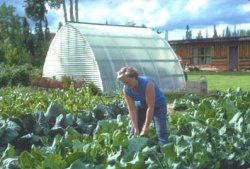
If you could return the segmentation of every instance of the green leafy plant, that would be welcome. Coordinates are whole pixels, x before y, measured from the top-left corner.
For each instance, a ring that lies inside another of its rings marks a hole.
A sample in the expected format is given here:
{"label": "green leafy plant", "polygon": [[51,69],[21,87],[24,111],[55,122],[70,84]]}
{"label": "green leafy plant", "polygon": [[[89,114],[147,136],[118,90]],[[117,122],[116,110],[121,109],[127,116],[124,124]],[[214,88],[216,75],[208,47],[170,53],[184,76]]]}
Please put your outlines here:
{"label": "green leafy plant", "polygon": [[250,123],[250,92],[245,92],[240,89],[217,93],[215,96],[200,97],[196,95],[186,95],[185,98],[176,99],[176,104],[180,103],[186,105],[185,109],[169,114],[168,126],[169,132],[169,143],[160,148],[155,140],[155,133],[151,134],[150,137],[128,137],[129,116],[122,96],[93,95],[88,92],[88,88],[84,87],[77,91],[72,85],[68,90],[56,89],[46,90],[25,88],[21,87],[0,89],[0,108],[1,112],[0,127],[0,166],[4,168],[12,166],[20,168],[114,168],[210,168],[223,169],[250,168],[250,133],[249,129]]}

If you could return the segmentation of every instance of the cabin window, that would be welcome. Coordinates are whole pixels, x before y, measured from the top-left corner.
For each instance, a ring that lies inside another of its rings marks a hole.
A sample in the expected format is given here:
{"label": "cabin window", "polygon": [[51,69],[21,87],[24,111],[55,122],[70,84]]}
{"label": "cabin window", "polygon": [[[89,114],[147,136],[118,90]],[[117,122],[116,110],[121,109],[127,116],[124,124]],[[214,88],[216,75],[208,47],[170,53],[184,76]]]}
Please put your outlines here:
{"label": "cabin window", "polygon": [[192,51],[192,63],[193,65],[202,64],[211,64],[211,47],[203,47],[199,48],[193,48]]}

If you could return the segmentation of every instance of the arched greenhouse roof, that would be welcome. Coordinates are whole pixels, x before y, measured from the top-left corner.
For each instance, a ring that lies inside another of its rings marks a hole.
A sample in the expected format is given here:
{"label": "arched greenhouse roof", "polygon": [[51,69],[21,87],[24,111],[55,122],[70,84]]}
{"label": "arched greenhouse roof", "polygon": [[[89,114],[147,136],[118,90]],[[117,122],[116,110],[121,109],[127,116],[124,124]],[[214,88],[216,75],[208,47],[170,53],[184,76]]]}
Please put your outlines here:
{"label": "arched greenhouse roof", "polygon": [[162,38],[155,32],[148,28],[125,26],[106,25],[98,24],[76,23],[69,22],[62,26],[56,34],[50,45],[45,61],[43,69],[43,76],[60,78],[64,76],[68,76],[74,79],[81,79],[87,82],[93,82],[103,91],[113,91],[122,86],[116,78],[116,73],[121,67],[128,66],[132,66],[136,68],[140,75],[145,75],[149,76],[155,80],[163,90],[177,90],[185,88],[185,80],[182,67],[176,55],[166,40]]}

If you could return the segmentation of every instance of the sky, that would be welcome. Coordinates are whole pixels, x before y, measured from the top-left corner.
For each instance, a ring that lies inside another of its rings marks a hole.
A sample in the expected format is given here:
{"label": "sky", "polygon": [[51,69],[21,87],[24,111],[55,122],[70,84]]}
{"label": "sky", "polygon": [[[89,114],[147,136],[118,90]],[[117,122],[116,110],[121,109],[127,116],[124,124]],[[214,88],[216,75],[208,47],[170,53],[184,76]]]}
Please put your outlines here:
{"label": "sky", "polygon": [[[216,25],[217,34],[221,35],[228,25],[232,32],[236,28],[237,30],[241,29],[248,30],[250,29],[250,0],[79,0],[79,21],[81,22],[98,23],[105,24],[107,20],[108,24],[123,25],[132,22],[136,24],[136,26],[146,25],[146,27],[153,28],[160,31],[162,37],[165,37],[165,31],[168,31],[168,40],[179,40],[185,38],[187,24],[192,32],[193,38],[197,36],[199,30],[205,38],[207,32],[209,38],[213,36],[214,25]],[[47,7],[48,11],[47,16],[50,28],[52,32],[56,32],[60,21],[64,24],[63,9],[53,10]],[[6,1],[6,4],[15,6],[17,14],[21,16],[25,16],[25,12],[23,6],[23,0],[0,0],[0,4]]]}

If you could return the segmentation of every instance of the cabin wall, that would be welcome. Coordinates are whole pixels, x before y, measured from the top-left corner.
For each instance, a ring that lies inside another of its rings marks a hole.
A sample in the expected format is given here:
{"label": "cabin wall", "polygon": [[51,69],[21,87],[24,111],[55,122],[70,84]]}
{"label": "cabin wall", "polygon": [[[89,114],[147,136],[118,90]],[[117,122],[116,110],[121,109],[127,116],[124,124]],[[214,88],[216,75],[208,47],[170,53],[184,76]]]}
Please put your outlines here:
{"label": "cabin wall", "polygon": [[250,42],[248,39],[247,41],[221,42],[197,43],[175,44],[173,45],[173,49],[175,49],[176,54],[181,58],[183,66],[184,65],[185,66],[193,65],[192,61],[193,55],[193,49],[198,48],[210,48],[211,50],[211,62],[208,64],[201,64],[195,65],[200,67],[201,68],[215,70],[225,71],[229,70],[229,62],[230,48],[232,47],[236,47],[238,48],[237,61],[237,70],[248,69],[250,69]]}
{"label": "cabin wall", "polygon": [[183,66],[184,65],[189,65],[191,64],[192,50],[192,46],[190,45],[179,45],[181,46],[176,46],[176,50],[175,51],[178,57],[179,56],[181,58]]}
{"label": "cabin wall", "polygon": [[219,70],[227,70],[228,68],[228,60],[229,52],[228,47],[229,49],[228,45],[224,44],[216,43],[218,44],[214,44],[213,47],[212,63],[211,67],[212,66]]}
{"label": "cabin wall", "polygon": [[239,70],[244,69],[250,69],[250,42],[242,42],[239,46],[238,50],[239,54],[238,53],[239,58],[239,62],[238,64]]}

